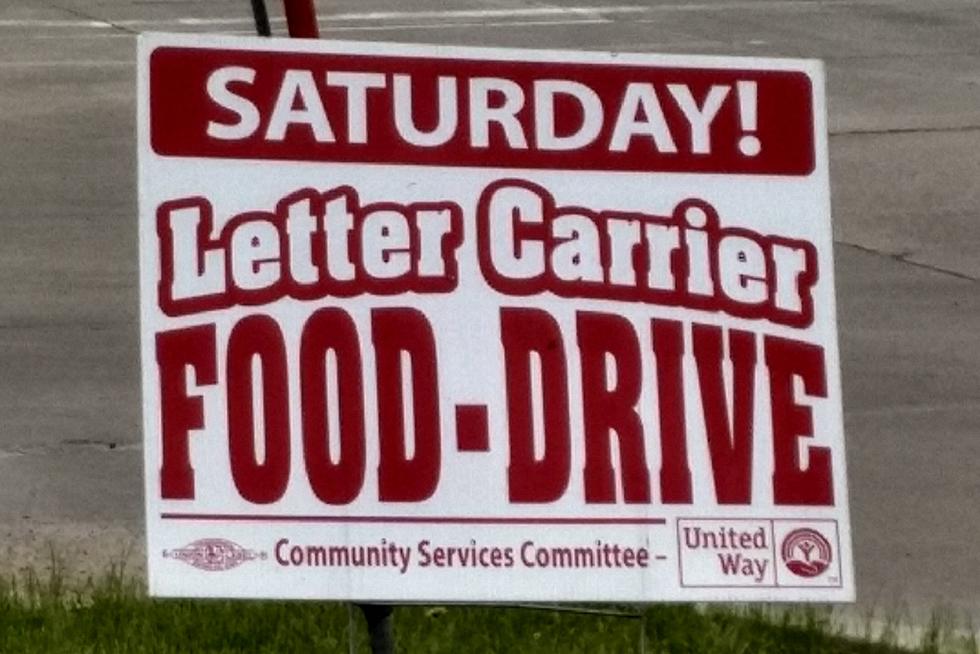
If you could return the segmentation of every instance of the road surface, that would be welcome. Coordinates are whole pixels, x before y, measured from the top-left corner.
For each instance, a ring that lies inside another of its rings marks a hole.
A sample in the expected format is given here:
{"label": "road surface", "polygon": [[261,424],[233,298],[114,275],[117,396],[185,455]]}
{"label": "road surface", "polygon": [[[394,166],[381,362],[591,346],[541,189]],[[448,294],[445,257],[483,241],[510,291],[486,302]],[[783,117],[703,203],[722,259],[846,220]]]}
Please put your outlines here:
{"label": "road surface", "polygon": [[[716,54],[814,57],[826,61],[830,111],[832,185],[845,413],[860,608],[894,611],[903,604],[918,612],[944,603],[980,616],[980,253],[980,15],[975,0],[630,0],[528,1],[347,0],[319,3],[326,37],[480,45]],[[251,34],[251,18],[246,0],[7,0],[0,3],[0,537],[8,569],[46,558],[49,541],[80,571],[131,554],[131,564],[141,566],[142,507],[135,164],[135,35],[142,31],[200,31]],[[280,7],[272,1],[273,28],[283,35]]]}

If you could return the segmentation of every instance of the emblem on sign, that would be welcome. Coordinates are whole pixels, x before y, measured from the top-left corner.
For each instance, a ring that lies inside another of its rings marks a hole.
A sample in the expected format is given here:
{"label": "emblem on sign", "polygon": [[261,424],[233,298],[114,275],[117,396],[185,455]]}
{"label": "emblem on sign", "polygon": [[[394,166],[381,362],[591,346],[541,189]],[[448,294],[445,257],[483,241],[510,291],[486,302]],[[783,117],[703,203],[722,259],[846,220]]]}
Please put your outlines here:
{"label": "emblem on sign", "polygon": [[781,554],[787,568],[797,576],[809,578],[817,577],[827,570],[833,558],[831,545],[823,535],[813,529],[802,528],[794,530],[787,535],[782,544]]}
{"label": "emblem on sign", "polygon": [[164,550],[163,555],[165,559],[179,560],[201,570],[208,571],[223,571],[233,569],[247,562],[267,559],[267,553],[246,549],[233,541],[217,538],[209,538],[197,540],[183,547],[170,550]]}

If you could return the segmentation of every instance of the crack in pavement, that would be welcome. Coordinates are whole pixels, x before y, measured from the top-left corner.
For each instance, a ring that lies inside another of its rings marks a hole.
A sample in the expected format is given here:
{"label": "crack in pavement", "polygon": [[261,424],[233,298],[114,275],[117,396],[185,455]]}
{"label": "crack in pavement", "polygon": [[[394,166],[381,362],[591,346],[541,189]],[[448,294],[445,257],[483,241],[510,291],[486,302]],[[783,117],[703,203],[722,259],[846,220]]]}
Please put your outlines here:
{"label": "crack in pavement", "polygon": [[85,20],[102,23],[108,26],[112,29],[130,35],[138,35],[140,31],[137,31],[108,19],[101,18],[83,11],[77,9],[56,4],[49,4],[51,8],[61,11],[80,19]]}
{"label": "crack in pavement", "polygon": [[923,262],[915,261],[908,258],[912,253],[907,251],[894,253],[874,249],[870,247],[835,239],[834,244],[852,248],[861,252],[889,259],[918,268],[930,271],[936,273],[975,283],[980,282],[980,277],[976,277],[965,273]]}
{"label": "crack in pavement", "polygon": [[910,134],[921,133],[925,134],[936,133],[966,133],[980,131],[980,125],[963,125],[961,126],[925,127],[901,127],[873,129],[836,130],[829,133],[831,138],[839,136],[885,135],[900,134]]}
{"label": "crack in pavement", "polygon": [[59,443],[53,444],[31,445],[0,449],[0,460],[30,456],[45,456],[62,454],[83,449],[107,452],[118,452],[142,450],[142,442],[119,443],[115,441],[92,439],[69,439]]}

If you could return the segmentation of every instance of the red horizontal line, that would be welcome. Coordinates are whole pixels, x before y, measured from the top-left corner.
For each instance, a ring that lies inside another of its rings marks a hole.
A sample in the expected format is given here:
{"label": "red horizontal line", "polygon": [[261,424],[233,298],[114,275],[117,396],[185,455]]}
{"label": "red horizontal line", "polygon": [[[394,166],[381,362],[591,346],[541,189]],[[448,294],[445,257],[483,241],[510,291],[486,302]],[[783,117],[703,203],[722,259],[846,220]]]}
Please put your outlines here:
{"label": "red horizontal line", "polygon": [[601,518],[579,517],[463,517],[441,516],[332,516],[298,515],[242,514],[203,514],[181,513],[162,513],[160,517],[164,520],[189,521],[237,522],[283,522],[306,523],[357,523],[380,524],[451,524],[520,525],[662,525],[667,523],[664,518]]}

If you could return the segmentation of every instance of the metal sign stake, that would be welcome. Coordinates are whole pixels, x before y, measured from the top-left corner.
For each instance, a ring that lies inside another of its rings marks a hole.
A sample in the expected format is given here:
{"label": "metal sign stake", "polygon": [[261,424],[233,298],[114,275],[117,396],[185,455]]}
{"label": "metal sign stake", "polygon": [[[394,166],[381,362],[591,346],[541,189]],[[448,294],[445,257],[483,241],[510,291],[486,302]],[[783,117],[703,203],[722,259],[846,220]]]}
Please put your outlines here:
{"label": "metal sign stake", "polygon": [[268,14],[264,0],[251,0],[251,4],[257,32],[258,36],[271,37],[271,27]]}

